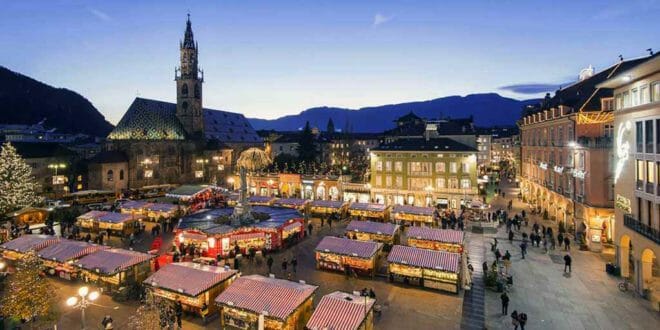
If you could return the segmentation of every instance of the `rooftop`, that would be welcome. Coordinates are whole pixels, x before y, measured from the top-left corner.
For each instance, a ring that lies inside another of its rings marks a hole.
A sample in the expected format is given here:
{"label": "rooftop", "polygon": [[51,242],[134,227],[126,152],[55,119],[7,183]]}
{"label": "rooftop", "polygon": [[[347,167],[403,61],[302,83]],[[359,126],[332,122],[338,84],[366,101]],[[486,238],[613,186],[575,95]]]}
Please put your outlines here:
{"label": "rooftop", "polygon": [[392,142],[383,144],[371,150],[378,151],[419,151],[442,152],[471,152],[476,151],[476,149],[448,138],[444,138],[433,138],[429,139],[419,138],[408,138],[398,139]]}
{"label": "rooftop", "polygon": [[236,275],[238,271],[220,267],[210,266],[189,262],[183,262],[181,263],[171,263],[164,266],[147,278],[143,283],[155,287],[175,292],[183,293],[188,296],[194,297],[202,293],[212,287]]}

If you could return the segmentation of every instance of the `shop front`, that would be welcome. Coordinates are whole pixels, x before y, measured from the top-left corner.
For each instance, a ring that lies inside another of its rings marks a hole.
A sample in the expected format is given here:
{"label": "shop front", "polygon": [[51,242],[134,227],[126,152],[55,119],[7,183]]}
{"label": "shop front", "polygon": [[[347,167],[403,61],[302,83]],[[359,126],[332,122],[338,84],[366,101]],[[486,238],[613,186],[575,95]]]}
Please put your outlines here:
{"label": "shop front", "polygon": [[315,249],[316,257],[316,268],[321,269],[359,274],[362,275],[374,276],[377,268],[380,254],[383,248],[383,243],[367,241],[360,241],[344,238],[340,238],[329,236],[325,236]]}
{"label": "shop front", "polygon": [[455,293],[458,293],[460,285],[460,274],[461,254],[455,253],[429,250],[399,245],[395,245],[388,256],[388,267],[389,279],[392,283],[396,281],[428,288]]}
{"label": "shop front", "polygon": [[218,267],[189,262],[183,262],[181,263],[172,263],[164,266],[143,281],[143,283],[151,293],[173,303],[179,301],[183,304],[184,311],[196,314],[202,316],[204,304],[208,309],[208,313],[214,313],[218,309],[214,302],[215,298],[229,287],[237,278],[238,271],[229,269],[228,267]]}
{"label": "shop front", "polygon": [[348,203],[341,201],[316,200],[311,202],[309,208],[312,216],[318,217],[321,216],[328,216],[334,213],[339,214],[341,218],[344,218],[345,216],[348,205]]}
{"label": "shop front", "polygon": [[301,212],[307,212],[309,203],[309,200],[297,198],[281,198],[283,199],[278,199],[273,202],[273,206],[277,207],[281,207],[295,209]]}
{"label": "shop front", "polygon": [[371,220],[383,222],[389,220],[389,207],[383,204],[369,203],[352,203],[348,208],[348,213],[352,218],[360,220]]}
{"label": "shop front", "polygon": [[252,196],[248,198],[248,202],[250,205],[257,206],[270,206],[276,199],[276,198],[268,196]]}
{"label": "shop front", "polygon": [[85,256],[100,250],[108,249],[109,247],[79,241],[67,240],[61,240],[56,243],[49,246],[39,251],[37,254],[43,261],[43,265],[47,274],[68,280],[79,278],[79,270],[75,266],[77,260]]}
{"label": "shop front", "polygon": [[152,273],[153,267],[153,261],[157,256],[138,252],[115,248],[100,250],[83,257],[75,263],[81,273],[81,277],[86,281],[91,281],[108,292],[116,292],[130,284],[140,283]]}
{"label": "shop front", "polygon": [[391,212],[393,220],[397,223],[412,226],[437,227],[437,220],[434,216],[434,208],[430,207],[422,207],[406,205],[395,205]]}
{"label": "shop front", "polygon": [[352,239],[362,241],[371,241],[383,243],[386,250],[388,250],[394,245],[400,242],[400,226],[395,224],[367,221],[362,221],[352,220],[346,228],[346,237]]}
{"label": "shop front", "polygon": [[410,227],[407,232],[407,245],[418,248],[457,253],[463,253],[465,244],[464,239],[465,236],[463,231],[447,229],[442,229],[419,227]]}
{"label": "shop front", "polygon": [[142,230],[142,221],[145,217],[141,215],[135,215],[131,214],[101,211],[91,211],[82,215],[77,218],[77,225],[84,231],[88,231],[92,233],[100,233],[104,232],[110,235],[125,237],[129,236],[131,234],[136,234]]}
{"label": "shop front", "polygon": [[36,226],[43,225],[48,217],[49,209],[43,208],[27,207],[14,212],[8,214],[12,219],[13,217],[14,224],[20,227],[27,225],[32,228]]}
{"label": "shop front", "polygon": [[349,183],[343,183],[342,181],[341,185],[343,194],[343,200],[348,202],[355,203],[369,203],[371,200],[371,189],[369,184]]}
{"label": "shop front", "polygon": [[279,177],[281,196],[284,198],[298,198],[302,197],[301,194],[301,185],[302,183],[300,174],[286,174],[280,173]]}
{"label": "shop front", "polygon": [[314,294],[318,287],[300,282],[295,282],[258,275],[250,275],[240,277],[214,300],[220,309],[220,328],[231,330],[259,329],[278,330],[292,330],[303,329],[312,313]]}
{"label": "shop front", "polygon": [[39,251],[60,241],[62,239],[56,236],[44,235],[37,235],[30,234],[26,235],[23,235],[0,245],[0,250],[2,250],[2,258],[9,260],[16,260],[20,258],[29,251]]}
{"label": "shop front", "polygon": [[120,211],[121,213],[134,215],[139,217],[142,216],[145,220],[152,221],[157,221],[162,218],[166,219],[174,217],[178,214],[182,214],[186,211],[178,205],[167,203],[153,203],[142,201],[127,201],[121,205]]}

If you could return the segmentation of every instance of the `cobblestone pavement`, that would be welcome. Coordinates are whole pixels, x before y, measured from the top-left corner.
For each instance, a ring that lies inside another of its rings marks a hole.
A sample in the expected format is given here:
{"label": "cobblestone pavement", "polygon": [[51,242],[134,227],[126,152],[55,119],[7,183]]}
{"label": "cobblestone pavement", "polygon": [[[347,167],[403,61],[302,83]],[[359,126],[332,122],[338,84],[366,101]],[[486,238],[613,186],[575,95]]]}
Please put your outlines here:
{"label": "cobblestone pavement", "polygon": [[[562,250],[554,250],[544,253],[543,248],[529,247],[526,259],[521,261],[519,241],[509,242],[503,225],[497,233],[500,251],[509,250],[513,256],[511,273],[514,279],[514,285],[510,295],[509,314],[514,310],[525,312],[528,316],[527,329],[660,329],[660,314],[651,310],[643,299],[635,297],[630,293],[622,293],[617,288],[618,279],[605,273],[605,262],[610,256],[587,251],[579,251],[573,243],[570,253],[573,259],[572,272],[569,276],[563,273],[563,256],[567,253]],[[486,293],[486,325],[488,329],[513,329],[510,316],[501,316],[500,294],[487,288]],[[503,185],[506,196],[516,197],[518,191],[508,184]],[[534,218],[530,223],[528,228],[522,227],[523,231],[529,232],[534,221],[547,226],[553,222]],[[495,207],[504,207],[505,200],[499,198],[494,201]],[[495,258],[488,247],[486,255],[490,265]],[[519,212],[524,205],[516,200],[513,212]],[[495,235],[484,235],[487,247]]]}

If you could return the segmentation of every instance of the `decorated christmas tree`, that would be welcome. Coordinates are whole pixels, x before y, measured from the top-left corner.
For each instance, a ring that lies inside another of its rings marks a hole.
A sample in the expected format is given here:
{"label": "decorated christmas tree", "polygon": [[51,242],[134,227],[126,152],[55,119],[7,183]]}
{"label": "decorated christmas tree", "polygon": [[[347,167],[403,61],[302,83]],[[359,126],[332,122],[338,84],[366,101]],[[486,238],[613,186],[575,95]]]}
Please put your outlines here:
{"label": "decorated christmas tree", "polygon": [[32,169],[21,157],[11,143],[7,142],[2,145],[0,153],[0,193],[0,216],[20,208],[32,205],[40,202],[42,198],[37,195],[37,190],[38,186],[32,174]]}
{"label": "decorated christmas tree", "polygon": [[18,260],[15,273],[9,277],[9,281],[2,296],[1,309],[3,315],[10,317],[27,321],[26,325],[36,329],[42,329],[54,324],[57,318],[55,307],[55,298],[51,284],[41,275],[42,260],[32,251],[25,254],[22,258]]}
{"label": "decorated christmas tree", "polygon": [[128,328],[132,330],[160,330],[168,323],[165,303],[154,297],[149,291],[148,291],[145,301],[128,320]]}

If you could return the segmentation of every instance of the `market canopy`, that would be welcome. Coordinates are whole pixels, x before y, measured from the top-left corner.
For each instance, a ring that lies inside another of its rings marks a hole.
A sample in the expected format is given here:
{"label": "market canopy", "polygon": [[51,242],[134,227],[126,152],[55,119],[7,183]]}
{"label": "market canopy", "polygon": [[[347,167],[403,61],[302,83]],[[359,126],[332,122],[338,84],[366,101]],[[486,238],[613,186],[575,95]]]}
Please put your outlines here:
{"label": "market canopy", "polygon": [[345,202],[341,201],[321,200],[315,200],[311,202],[311,207],[326,208],[341,209],[345,204]]}
{"label": "market canopy", "polygon": [[250,198],[249,196],[248,202],[251,204],[269,204],[275,199],[274,197],[264,196],[251,196]]}
{"label": "market canopy", "polygon": [[381,243],[366,241],[351,240],[351,239],[326,236],[320,242],[315,249],[315,251],[320,252],[332,253],[363,258],[371,258],[382,248],[383,244]]}
{"label": "market canopy", "polygon": [[66,240],[62,240],[39,251],[38,256],[44,259],[56,261],[61,263],[82,257],[102,249],[108,249],[107,246],[98,245],[80,241]]}
{"label": "market canopy", "polygon": [[292,206],[297,207],[301,207],[305,205],[305,204],[309,202],[307,199],[293,198],[285,198],[283,199],[278,199],[273,202],[274,207],[275,206],[286,207],[290,207]]}
{"label": "market canopy", "polygon": [[352,203],[349,207],[350,210],[359,210],[379,212],[385,211],[386,207],[387,206],[383,204],[371,203]]}
{"label": "market canopy", "polygon": [[112,275],[125,270],[133,266],[149,260],[157,256],[139,252],[120,249],[107,249],[105,250],[100,250],[85,256],[76,262],[79,267],[86,270],[99,273],[106,275]]}
{"label": "market canopy", "polygon": [[151,211],[164,212],[170,212],[176,210],[179,206],[174,204],[168,203],[154,203],[143,201],[127,201],[121,205],[121,209],[126,210],[142,209]]}
{"label": "market canopy", "polygon": [[375,303],[375,299],[362,296],[358,296],[340,291],[336,291],[322,297],[306,326],[309,330],[322,330],[326,329],[339,330],[358,330],[366,317],[366,311],[370,311]]}
{"label": "market canopy", "polygon": [[315,292],[318,286],[309,285],[291,281],[266,277],[259,275],[247,275],[237,279],[215,299],[216,303],[231,307],[236,307],[242,309],[248,310],[254,313],[261,314],[266,311],[269,316],[284,320],[291,314]]}
{"label": "market canopy", "polygon": [[455,273],[459,273],[460,258],[460,254],[442,251],[430,250],[406,246],[394,245],[388,256],[388,262],[429,269],[441,270]]}
{"label": "market canopy", "polygon": [[367,221],[360,221],[354,220],[349,223],[346,229],[347,231],[362,232],[370,233],[374,234],[393,235],[398,231],[399,225],[394,224],[390,223],[386,223]]}
{"label": "market canopy", "polygon": [[156,288],[161,288],[169,291],[181,293],[192,297],[196,296],[204,292],[210,288],[236,275],[238,271],[226,268],[199,264],[190,262],[183,262],[181,263],[171,263],[162,267],[156,272],[147,278],[143,283]]}
{"label": "market canopy", "polygon": [[199,194],[212,190],[213,186],[205,185],[183,185],[166,194],[167,197],[180,198],[190,198],[194,197]]}
{"label": "market canopy", "polygon": [[78,217],[78,218],[86,220],[93,220],[101,222],[111,223],[116,224],[125,222],[137,218],[133,215],[125,213],[121,213],[102,211],[90,211]]}
{"label": "market canopy", "polygon": [[436,241],[439,242],[457,244],[463,244],[464,238],[464,232],[462,231],[446,229],[439,229],[424,227],[408,227],[407,237],[422,240]]}
{"label": "market canopy", "polygon": [[21,253],[25,253],[31,250],[37,251],[49,246],[59,241],[61,239],[55,236],[45,235],[35,235],[30,234],[26,235],[23,235],[10,241],[4,243],[0,245],[0,248]]}
{"label": "market canopy", "polygon": [[423,207],[407,205],[395,205],[392,211],[392,212],[397,213],[403,213],[408,214],[419,215],[432,216],[434,211],[434,208],[430,207]]}

